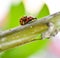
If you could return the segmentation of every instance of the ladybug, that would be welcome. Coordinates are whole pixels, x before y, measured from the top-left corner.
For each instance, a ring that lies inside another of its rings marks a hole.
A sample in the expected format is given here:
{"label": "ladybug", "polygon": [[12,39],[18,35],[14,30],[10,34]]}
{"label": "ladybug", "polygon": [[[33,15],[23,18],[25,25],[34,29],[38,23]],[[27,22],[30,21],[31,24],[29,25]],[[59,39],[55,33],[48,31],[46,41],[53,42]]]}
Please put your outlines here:
{"label": "ladybug", "polygon": [[20,19],[20,24],[23,25],[24,25],[30,22],[31,21],[35,21],[33,20],[38,18],[34,18],[30,16],[29,17],[25,16]]}

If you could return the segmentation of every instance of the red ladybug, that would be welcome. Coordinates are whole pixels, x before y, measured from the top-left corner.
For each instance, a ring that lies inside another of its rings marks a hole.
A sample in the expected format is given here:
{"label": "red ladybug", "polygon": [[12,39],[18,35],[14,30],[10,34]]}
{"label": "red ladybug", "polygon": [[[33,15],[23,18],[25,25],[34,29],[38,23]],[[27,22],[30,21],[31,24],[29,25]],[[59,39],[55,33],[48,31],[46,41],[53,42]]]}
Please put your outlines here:
{"label": "red ladybug", "polygon": [[29,17],[25,16],[20,19],[20,24],[23,25],[27,24],[29,22],[35,20],[33,19],[37,19],[38,18],[34,18],[30,16]]}

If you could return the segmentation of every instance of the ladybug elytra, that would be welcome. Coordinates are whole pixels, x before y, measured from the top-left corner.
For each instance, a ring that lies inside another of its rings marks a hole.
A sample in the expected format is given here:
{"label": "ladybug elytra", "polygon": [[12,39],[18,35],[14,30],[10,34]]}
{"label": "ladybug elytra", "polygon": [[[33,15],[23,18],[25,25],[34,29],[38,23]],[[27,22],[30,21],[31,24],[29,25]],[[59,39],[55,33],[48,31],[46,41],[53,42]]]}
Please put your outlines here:
{"label": "ladybug elytra", "polygon": [[25,16],[20,19],[20,24],[23,25],[27,24],[29,22],[35,20],[33,19],[37,19],[38,18],[34,18],[30,16],[29,17]]}

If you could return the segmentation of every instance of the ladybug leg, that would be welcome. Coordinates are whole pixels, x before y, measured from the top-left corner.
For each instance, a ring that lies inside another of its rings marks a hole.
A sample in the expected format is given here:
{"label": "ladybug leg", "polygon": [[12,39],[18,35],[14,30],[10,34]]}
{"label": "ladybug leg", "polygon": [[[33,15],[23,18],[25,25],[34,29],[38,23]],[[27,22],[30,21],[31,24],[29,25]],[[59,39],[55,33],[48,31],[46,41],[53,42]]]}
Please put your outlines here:
{"label": "ladybug leg", "polygon": [[30,21],[29,20],[28,24],[32,23],[36,21],[36,19],[34,19]]}
{"label": "ladybug leg", "polygon": [[33,22],[37,20],[37,18],[33,18],[32,20]]}

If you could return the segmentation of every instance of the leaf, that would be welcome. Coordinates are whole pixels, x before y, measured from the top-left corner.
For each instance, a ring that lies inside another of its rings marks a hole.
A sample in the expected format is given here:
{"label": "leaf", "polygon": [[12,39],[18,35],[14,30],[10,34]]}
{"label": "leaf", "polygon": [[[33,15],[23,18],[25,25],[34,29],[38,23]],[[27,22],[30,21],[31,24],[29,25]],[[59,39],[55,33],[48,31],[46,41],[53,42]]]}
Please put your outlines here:
{"label": "leaf", "polygon": [[[11,49],[6,51],[2,56],[2,58],[27,58],[31,55],[35,53],[39,50],[40,50],[44,47],[45,47],[48,41],[47,38],[46,40],[40,41],[35,41],[28,44],[23,45],[16,48]],[[19,6],[12,6],[11,10],[10,13],[11,11],[10,15],[11,15],[10,19],[10,23],[9,28],[15,27],[19,25],[19,23],[18,22],[20,17],[24,15],[25,14],[25,10],[23,4],[22,3],[19,5],[23,5],[21,7]],[[44,5],[40,12],[38,13],[37,18],[41,18],[45,16],[49,15],[49,10],[46,4],[44,4]],[[39,35],[36,37],[39,38],[41,36]],[[18,20],[17,20],[17,19],[18,19]]]}
{"label": "leaf", "polygon": [[49,10],[46,4],[44,4],[42,8],[39,12],[37,16],[35,17],[40,18],[41,18],[50,14],[49,11]]}
{"label": "leaf", "polygon": [[15,27],[21,24],[20,23],[19,21],[21,17],[25,15],[25,9],[23,3],[22,2],[18,5],[12,5],[9,15],[10,15],[9,19],[9,23],[7,27],[9,28],[7,29]]}

